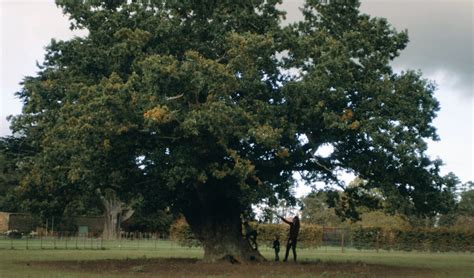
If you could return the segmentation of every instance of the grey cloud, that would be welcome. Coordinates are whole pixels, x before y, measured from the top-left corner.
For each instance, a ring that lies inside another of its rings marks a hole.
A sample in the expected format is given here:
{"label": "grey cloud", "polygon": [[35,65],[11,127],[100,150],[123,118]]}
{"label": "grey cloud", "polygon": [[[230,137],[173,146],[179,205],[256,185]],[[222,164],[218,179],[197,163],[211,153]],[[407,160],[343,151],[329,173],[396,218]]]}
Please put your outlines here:
{"label": "grey cloud", "polygon": [[454,83],[453,87],[462,92],[466,96],[473,97],[472,83],[474,59],[473,46],[473,1],[423,1],[401,2],[390,1],[386,2],[376,1],[365,1],[361,7],[362,11],[372,15],[385,17],[399,30],[408,29],[410,42],[399,58],[394,61],[394,67],[399,68],[421,69],[426,74],[432,76],[438,71],[446,71]]}
{"label": "grey cloud", "polygon": [[[473,42],[474,38],[473,31],[473,1],[468,0],[460,1],[430,1],[426,0],[410,1],[380,0],[362,0],[361,11],[375,17],[385,17],[398,30],[408,29],[410,40],[408,46],[393,63],[394,68],[402,70],[407,69],[421,70],[427,76],[432,76],[441,71],[450,76],[453,87],[465,97],[473,97],[473,87],[474,63]],[[281,7],[287,12],[287,22],[293,22],[301,18],[299,8],[303,6],[304,0],[285,0]]]}

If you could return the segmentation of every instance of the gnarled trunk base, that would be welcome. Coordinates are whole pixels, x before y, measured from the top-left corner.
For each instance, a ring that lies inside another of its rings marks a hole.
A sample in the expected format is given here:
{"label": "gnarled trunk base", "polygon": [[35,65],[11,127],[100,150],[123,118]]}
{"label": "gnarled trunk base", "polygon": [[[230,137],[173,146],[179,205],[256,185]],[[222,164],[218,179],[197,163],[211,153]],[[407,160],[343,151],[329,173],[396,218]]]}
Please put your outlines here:
{"label": "gnarled trunk base", "polygon": [[259,251],[252,249],[246,239],[242,237],[236,238],[230,238],[227,236],[223,235],[221,236],[217,236],[213,238],[209,238],[203,241],[202,242],[204,249],[204,256],[203,260],[206,262],[227,261],[231,263],[235,263],[256,262],[265,261],[265,258],[261,255]]}
{"label": "gnarled trunk base", "polygon": [[207,215],[204,217],[195,217],[195,215],[188,215],[186,218],[196,238],[200,240],[204,249],[204,262],[215,262],[224,260],[233,263],[240,263],[265,261],[265,259],[258,250],[252,249],[249,243],[242,234],[242,228],[240,218],[237,213],[232,216],[228,216],[225,218],[215,217],[215,215]]}

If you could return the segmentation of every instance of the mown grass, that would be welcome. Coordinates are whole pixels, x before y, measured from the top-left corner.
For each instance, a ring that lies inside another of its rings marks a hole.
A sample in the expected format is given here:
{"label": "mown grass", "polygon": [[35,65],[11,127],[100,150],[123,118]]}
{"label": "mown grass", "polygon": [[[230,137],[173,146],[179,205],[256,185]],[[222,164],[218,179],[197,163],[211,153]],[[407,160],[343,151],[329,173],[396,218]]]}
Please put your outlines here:
{"label": "mown grass", "polygon": [[[120,241],[102,242],[102,249],[100,244],[92,245],[93,250],[81,249],[85,247],[90,249],[91,245],[84,244],[75,250],[75,245],[67,246],[74,248],[66,250],[56,241],[56,250],[53,245],[43,243],[44,249],[40,249],[39,243],[31,240],[28,251],[26,247],[20,248],[25,242],[23,240],[13,245],[15,249],[9,249],[13,243],[0,241],[0,277],[121,277],[134,276],[126,273],[118,273],[102,272],[98,269],[87,271],[75,272],[68,269],[45,267],[31,266],[32,262],[47,261],[73,261],[142,259],[167,258],[202,258],[203,253],[202,249],[181,247],[169,241],[143,241],[139,243],[131,241]],[[340,248],[330,247],[323,247],[315,249],[299,249],[298,254],[302,267],[305,263],[318,262],[333,262],[340,263],[357,262],[363,264],[374,264],[401,267],[415,267],[433,270],[429,277],[474,277],[474,255],[470,253],[428,253],[416,252],[360,251],[353,249],[346,249],[342,253]],[[270,260],[273,260],[273,250],[264,247],[260,250],[264,256]],[[284,256],[284,249],[280,253],[280,257]],[[422,274],[414,277],[426,277]]]}

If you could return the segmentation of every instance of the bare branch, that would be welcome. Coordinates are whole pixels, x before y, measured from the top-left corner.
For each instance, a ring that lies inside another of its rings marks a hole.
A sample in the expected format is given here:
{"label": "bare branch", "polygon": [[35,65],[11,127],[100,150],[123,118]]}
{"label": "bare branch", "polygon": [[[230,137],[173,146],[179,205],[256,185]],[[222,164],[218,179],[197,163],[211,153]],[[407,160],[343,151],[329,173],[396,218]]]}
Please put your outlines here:
{"label": "bare branch", "polygon": [[181,95],[177,95],[172,97],[166,97],[166,99],[167,101],[179,99],[179,98],[183,97],[184,94],[179,94]]}

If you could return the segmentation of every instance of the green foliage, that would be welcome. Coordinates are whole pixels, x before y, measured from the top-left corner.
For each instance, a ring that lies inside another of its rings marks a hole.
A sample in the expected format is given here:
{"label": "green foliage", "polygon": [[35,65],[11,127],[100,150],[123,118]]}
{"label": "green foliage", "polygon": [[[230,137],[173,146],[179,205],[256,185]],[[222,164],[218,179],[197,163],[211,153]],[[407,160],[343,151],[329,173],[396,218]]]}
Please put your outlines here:
{"label": "green foliage", "polygon": [[351,230],[351,234],[352,242],[353,246],[358,249],[375,249],[377,244],[379,235],[381,231],[381,228],[377,227],[371,227],[369,228],[356,228]]}
{"label": "green foliage", "polygon": [[177,241],[180,245],[190,247],[200,246],[202,244],[195,237],[189,226],[184,218],[180,218],[171,225],[170,230],[170,239],[174,241]]}
{"label": "green foliage", "polygon": [[461,193],[461,199],[458,205],[459,212],[460,214],[469,216],[474,217],[474,189],[472,189]]}
{"label": "green foliage", "polygon": [[[250,226],[258,232],[257,240],[260,245],[266,245],[271,247],[276,236],[278,236],[282,246],[285,244],[288,236],[289,227],[285,224],[261,224],[251,221]],[[181,218],[172,224],[170,231],[171,239],[176,241],[181,245],[191,247],[200,245],[199,241],[197,241],[191,230],[191,229],[185,220]],[[316,247],[320,246],[322,243],[322,228],[319,226],[311,224],[301,224],[298,240],[298,246],[303,248]]]}
{"label": "green foliage", "polygon": [[[258,234],[257,238],[259,242],[271,247],[276,235],[278,235],[280,242],[283,246],[286,242],[288,235],[289,227],[285,224],[261,224],[251,223],[257,230]],[[322,245],[322,228],[319,226],[311,224],[301,224],[300,230],[298,238],[298,245],[303,248],[310,247],[316,247]]]}
{"label": "green foliage", "polygon": [[[474,189],[472,189],[472,182],[468,182],[459,187],[459,188],[463,190],[460,194],[460,201],[450,205],[452,206],[448,213],[440,215],[438,222],[440,226],[449,227],[453,226],[462,229],[468,229],[473,226],[474,212]],[[451,178],[456,184],[460,184],[460,181],[456,178]]]}
{"label": "green foliage", "polygon": [[356,221],[353,225],[365,227],[381,228],[390,229],[407,229],[412,228],[406,217],[399,215],[389,215],[381,211],[368,211],[370,212],[365,212],[361,214],[361,221]]}
{"label": "green foliage", "polygon": [[327,195],[325,191],[320,191],[316,193],[314,192],[309,194],[301,199],[302,205],[302,213],[301,220],[305,222],[322,226],[338,227],[342,225],[342,221],[340,217],[336,214],[335,208],[328,207],[327,202]]}
{"label": "green foliage", "polygon": [[23,138],[10,136],[8,137],[0,138],[0,211],[15,212],[23,211],[17,192],[21,178],[26,172],[26,164],[35,152],[28,141]]}
{"label": "green foliage", "polygon": [[365,228],[359,227],[351,230],[351,234],[353,245],[358,249],[378,249],[412,251],[428,251],[435,252],[464,251],[472,252],[474,249],[474,231],[471,229],[462,230],[458,229],[436,228],[427,228],[405,229],[370,227]]}
{"label": "green foliage", "polygon": [[[322,5],[316,1],[306,1],[301,22],[281,27],[283,13],[277,9],[278,0],[232,1],[56,1],[71,20],[71,28],[88,30],[86,36],[65,41],[52,40],[46,49],[45,60],[36,76],[26,78],[18,95],[24,104],[23,113],[12,120],[12,132],[29,140],[38,151],[28,162],[21,184],[22,198],[30,210],[47,215],[62,215],[67,204],[79,199],[94,203],[98,192],[114,192],[122,202],[135,203],[142,198],[148,204],[155,203],[154,211],[167,206],[177,213],[183,213],[191,225],[214,224],[218,226],[229,219],[237,221],[242,212],[262,200],[273,206],[281,199],[292,200],[295,171],[303,173],[306,181],[339,184],[337,173],[341,170],[352,171],[367,182],[357,188],[348,187],[343,195],[335,194],[340,200],[335,212],[347,218],[358,218],[354,208],[361,203],[371,206],[379,206],[379,200],[362,193],[377,188],[389,211],[432,216],[448,211],[453,183],[439,176],[440,161],[431,161],[425,153],[427,139],[438,139],[432,121],[440,107],[433,95],[436,87],[418,72],[410,71],[395,74],[389,64],[408,44],[407,31],[398,32],[385,19],[359,14],[359,1]],[[334,146],[334,152],[325,157],[318,155],[318,149],[328,145]]]}
{"label": "green foliage", "polygon": [[134,231],[159,233],[166,236],[170,232],[170,228],[173,221],[173,216],[169,213],[164,212],[166,211],[159,210],[154,213],[146,213],[142,210],[137,210],[130,219],[127,224],[129,230]]}

